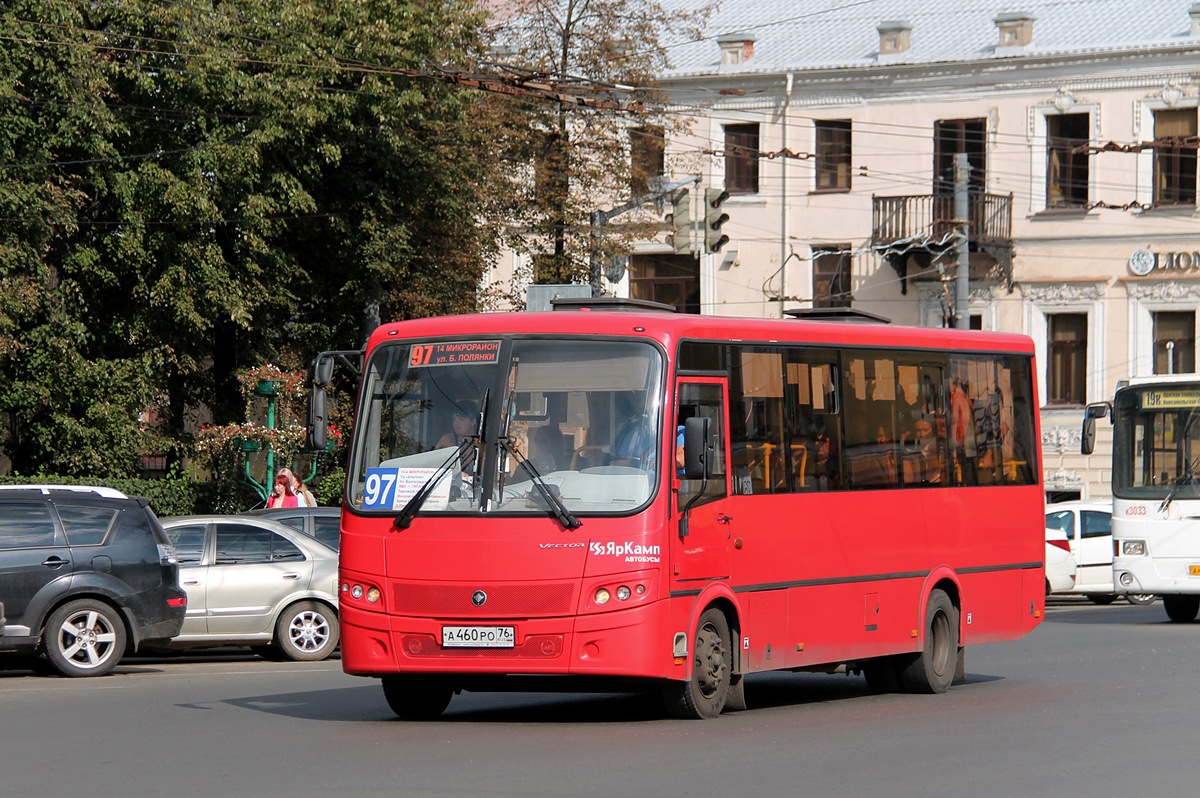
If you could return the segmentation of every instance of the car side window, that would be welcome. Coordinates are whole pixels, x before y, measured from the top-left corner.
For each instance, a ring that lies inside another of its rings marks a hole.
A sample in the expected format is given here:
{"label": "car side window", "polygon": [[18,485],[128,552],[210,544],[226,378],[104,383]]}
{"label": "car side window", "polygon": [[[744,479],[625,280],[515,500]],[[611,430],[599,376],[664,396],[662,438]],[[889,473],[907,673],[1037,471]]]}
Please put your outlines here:
{"label": "car side window", "polygon": [[118,510],[101,507],[64,505],[60,504],[56,507],[70,546],[97,545],[103,542],[118,514]]}
{"label": "car side window", "polygon": [[1075,536],[1075,532],[1074,515],[1070,510],[1059,511],[1046,514],[1046,526],[1050,528],[1062,529],[1066,534],[1068,540],[1073,540]]}
{"label": "car side window", "polygon": [[0,548],[8,549],[42,547],[61,545],[61,541],[56,538],[55,527],[48,506],[44,503],[11,502],[3,504],[3,510],[0,514]]}
{"label": "car side window", "polygon": [[256,527],[223,523],[216,528],[216,561],[218,565],[229,564],[267,563],[271,561],[271,554],[273,533],[268,530]]}
{"label": "car side window", "polygon": [[1106,512],[1092,511],[1082,511],[1081,516],[1081,537],[1086,538],[1091,538],[1111,535],[1111,514]]}
{"label": "car side window", "polygon": [[205,526],[201,524],[175,527],[167,531],[168,538],[176,550],[177,561],[180,565],[197,564],[202,561],[205,541]]}
{"label": "car side window", "polygon": [[286,516],[272,515],[271,520],[281,523],[299,532],[304,532],[304,518],[301,516]]}
{"label": "car side window", "polygon": [[340,547],[340,517],[316,517],[314,520],[315,527],[314,532],[314,537],[320,542],[336,550]]}
{"label": "car side window", "polygon": [[272,533],[272,546],[271,559],[273,562],[292,561],[301,561],[305,559],[303,552],[293,543],[279,535]]}

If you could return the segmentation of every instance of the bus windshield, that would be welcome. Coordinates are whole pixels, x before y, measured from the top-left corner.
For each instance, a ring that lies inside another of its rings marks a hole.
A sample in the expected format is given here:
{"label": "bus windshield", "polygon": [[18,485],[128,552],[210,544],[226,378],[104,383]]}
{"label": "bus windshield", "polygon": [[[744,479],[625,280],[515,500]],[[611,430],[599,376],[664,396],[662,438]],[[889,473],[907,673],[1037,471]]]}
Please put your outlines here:
{"label": "bus windshield", "polygon": [[422,513],[483,513],[545,514],[558,502],[572,513],[621,513],[634,511],[648,502],[655,486],[662,435],[663,358],[659,349],[645,342],[589,339],[525,339],[499,336],[483,340],[398,341],[377,346],[367,361],[348,481],[349,503],[359,511],[393,512],[404,508],[417,491],[428,492],[418,509]]}
{"label": "bus windshield", "polygon": [[1136,499],[1200,499],[1200,387],[1154,386],[1128,389],[1118,394],[1114,408],[1114,493],[1121,498]]}

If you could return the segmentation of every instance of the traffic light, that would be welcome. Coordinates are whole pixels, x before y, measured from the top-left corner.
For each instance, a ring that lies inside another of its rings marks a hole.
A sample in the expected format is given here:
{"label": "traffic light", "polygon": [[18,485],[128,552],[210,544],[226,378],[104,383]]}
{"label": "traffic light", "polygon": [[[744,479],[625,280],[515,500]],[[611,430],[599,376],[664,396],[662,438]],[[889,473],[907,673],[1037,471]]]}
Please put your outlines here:
{"label": "traffic light", "polygon": [[721,233],[721,228],[729,219],[729,215],[722,211],[721,207],[730,196],[728,191],[708,187],[705,191],[704,224],[704,250],[709,253],[716,253],[729,241],[729,237]]}
{"label": "traffic light", "polygon": [[687,188],[676,190],[671,198],[673,207],[671,224],[673,229],[672,236],[673,249],[675,254],[691,254],[691,232],[690,193]]}

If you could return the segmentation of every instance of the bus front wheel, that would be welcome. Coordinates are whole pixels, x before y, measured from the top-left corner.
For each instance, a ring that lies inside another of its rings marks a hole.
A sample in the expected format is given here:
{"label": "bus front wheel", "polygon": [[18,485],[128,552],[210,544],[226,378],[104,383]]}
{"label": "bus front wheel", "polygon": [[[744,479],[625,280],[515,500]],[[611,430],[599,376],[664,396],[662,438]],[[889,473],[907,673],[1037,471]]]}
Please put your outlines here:
{"label": "bus front wheel", "polygon": [[428,682],[423,680],[395,677],[382,677],[382,684],[384,695],[390,709],[401,719],[414,721],[435,719],[441,715],[448,706],[454,693],[453,688],[447,685]]}
{"label": "bus front wheel", "polygon": [[732,655],[728,622],[720,609],[709,608],[700,617],[694,637],[692,674],[687,680],[666,683],[662,695],[667,712],[673,717],[683,719],[708,719],[720,716],[729,695],[732,666]]}
{"label": "bus front wheel", "polygon": [[900,668],[899,677],[901,685],[906,691],[916,693],[944,693],[953,681],[957,667],[959,646],[958,641],[959,619],[958,612],[949,597],[944,591],[935,589],[930,594],[926,609],[924,649]]}
{"label": "bus front wheel", "polygon": [[1177,623],[1189,623],[1195,620],[1200,609],[1200,596],[1194,595],[1169,595],[1163,597],[1164,608],[1170,620]]}

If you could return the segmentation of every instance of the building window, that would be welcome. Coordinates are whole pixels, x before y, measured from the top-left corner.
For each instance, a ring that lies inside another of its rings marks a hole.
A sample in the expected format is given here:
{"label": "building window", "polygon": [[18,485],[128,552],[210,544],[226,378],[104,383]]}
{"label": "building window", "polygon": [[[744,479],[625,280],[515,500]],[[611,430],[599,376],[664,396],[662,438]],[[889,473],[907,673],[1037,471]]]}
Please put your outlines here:
{"label": "building window", "polygon": [[955,155],[966,152],[970,168],[969,186],[970,192],[981,192],[986,184],[986,123],[984,119],[940,120],[935,123],[934,195],[953,195],[955,182],[954,173]]}
{"label": "building window", "polygon": [[1086,208],[1088,201],[1089,176],[1088,169],[1089,155],[1085,148],[1089,141],[1089,114],[1081,113],[1047,117],[1047,181],[1046,186],[1047,208]]}
{"label": "building window", "polygon": [[1153,313],[1154,342],[1153,367],[1155,374],[1193,373],[1195,369],[1195,312],[1162,311]]}
{"label": "building window", "polygon": [[851,283],[851,260],[848,246],[844,245],[828,249],[825,254],[817,255],[813,263],[814,308],[826,308],[850,307],[852,302]]}
{"label": "building window", "polygon": [[1153,205],[1195,205],[1197,186],[1197,151],[1194,142],[1189,146],[1183,140],[1197,136],[1197,110],[1193,109],[1159,110],[1154,112],[1154,133],[1155,143],[1153,167],[1154,179]]}
{"label": "building window", "polygon": [[1088,314],[1062,313],[1047,315],[1049,369],[1047,384],[1047,404],[1084,404],[1086,399],[1087,326]]}
{"label": "building window", "polygon": [[759,192],[759,124],[752,124],[725,125],[725,153],[726,189],[731,194],[754,194]]}
{"label": "building window", "polygon": [[664,175],[665,159],[665,136],[663,128],[655,126],[633,128],[630,132],[630,184],[632,196],[637,197],[649,192],[652,180]]}
{"label": "building window", "polygon": [[816,138],[815,162],[816,166],[816,190],[849,190],[851,186],[851,120],[824,120],[815,122]]}
{"label": "building window", "polygon": [[632,255],[629,269],[631,298],[648,300],[674,306],[679,312],[700,314],[700,299],[699,261],[688,255],[656,255]]}

